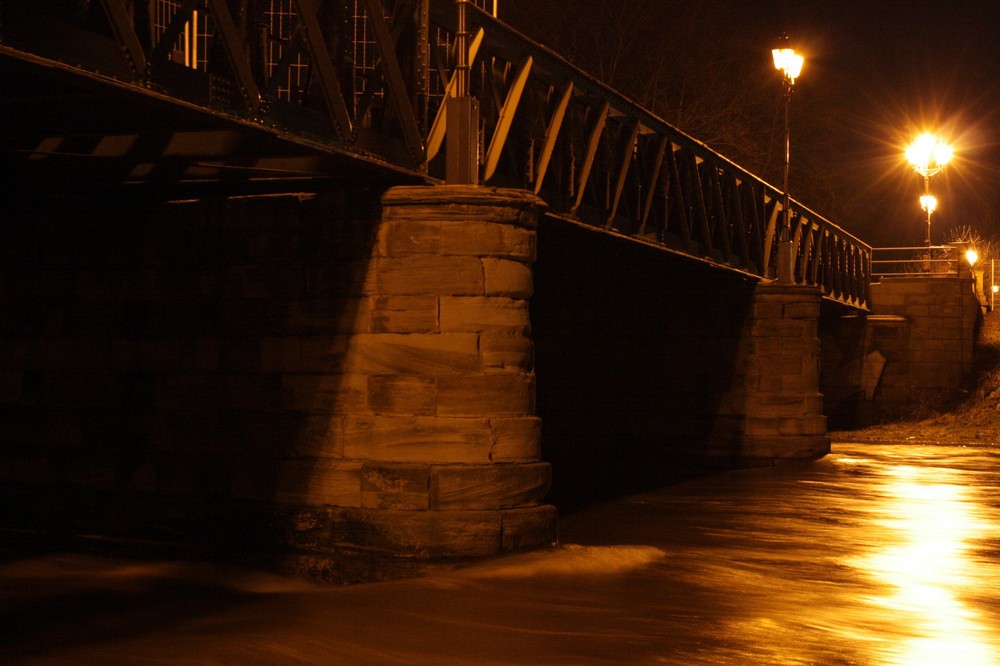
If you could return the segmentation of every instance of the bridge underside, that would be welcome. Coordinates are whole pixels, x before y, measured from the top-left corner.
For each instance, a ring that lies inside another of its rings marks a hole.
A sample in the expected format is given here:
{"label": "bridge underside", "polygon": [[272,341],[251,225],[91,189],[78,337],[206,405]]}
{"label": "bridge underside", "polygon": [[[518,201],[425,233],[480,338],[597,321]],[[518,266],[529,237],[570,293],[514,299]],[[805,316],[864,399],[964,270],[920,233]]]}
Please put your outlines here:
{"label": "bridge underside", "polygon": [[159,199],[246,194],[301,190],[314,191],[336,188],[346,184],[375,188],[425,180],[421,174],[401,169],[378,159],[363,159],[307,137],[291,135],[165,96],[99,80],[60,63],[44,62],[0,46],[0,75],[6,84],[0,114],[0,167],[4,171],[8,195],[21,197],[134,195]]}

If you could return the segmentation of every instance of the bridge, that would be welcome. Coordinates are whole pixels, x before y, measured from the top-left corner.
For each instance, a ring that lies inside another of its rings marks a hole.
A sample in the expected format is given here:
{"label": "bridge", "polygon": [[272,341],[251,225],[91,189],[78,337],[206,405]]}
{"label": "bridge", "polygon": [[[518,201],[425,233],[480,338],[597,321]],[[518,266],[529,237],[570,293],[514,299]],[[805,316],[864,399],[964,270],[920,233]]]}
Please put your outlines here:
{"label": "bridge", "polygon": [[[470,3],[429,0],[279,0],[243,4],[224,0],[104,0],[85,4],[6,2],[0,10],[0,66],[5,82],[0,149],[10,216],[4,226],[2,402],[6,420],[4,525],[22,534],[52,524],[64,531],[208,542],[241,552],[262,551],[291,568],[334,580],[372,579],[441,558],[472,557],[554,541],[555,509],[544,498],[596,496],[712,468],[822,455],[828,446],[820,382],[849,397],[857,394],[874,361],[854,350],[821,378],[821,336],[872,351],[868,314],[883,312],[872,299],[870,246],[793,199],[785,220],[781,192]],[[781,244],[793,257],[790,280],[775,280]]]}

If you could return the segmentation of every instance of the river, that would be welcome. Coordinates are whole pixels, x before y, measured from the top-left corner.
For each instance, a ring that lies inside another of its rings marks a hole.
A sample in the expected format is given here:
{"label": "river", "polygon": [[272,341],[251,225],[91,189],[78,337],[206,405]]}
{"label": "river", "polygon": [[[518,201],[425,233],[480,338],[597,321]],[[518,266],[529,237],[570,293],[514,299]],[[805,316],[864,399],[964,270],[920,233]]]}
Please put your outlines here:
{"label": "river", "polygon": [[0,565],[0,664],[543,664],[1000,665],[1000,448],[941,446],[835,444],[832,453],[820,461],[720,474],[603,504],[562,517],[560,546],[548,551],[514,555],[416,580],[327,589],[262,573],[203,563],[133,561],[69,553],[8,560]]}

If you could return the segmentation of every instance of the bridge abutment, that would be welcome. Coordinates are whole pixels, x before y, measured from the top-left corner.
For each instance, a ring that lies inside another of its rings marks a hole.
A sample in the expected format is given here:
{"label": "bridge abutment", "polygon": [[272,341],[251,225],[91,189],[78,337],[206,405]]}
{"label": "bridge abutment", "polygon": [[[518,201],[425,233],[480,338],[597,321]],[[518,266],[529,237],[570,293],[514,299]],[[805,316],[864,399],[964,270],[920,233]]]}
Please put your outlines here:
{"label": "bridge abutment", "polygon": [[965,265],[960,265],[961,274],[952,276],[912,276],[883,278],[871,285],[871,315],[851,315],[830,323],[825,345],[828,349],[824,381],[835,403],[833,411],[837,427],[851,428],[925,413],[951,400],[974,366],[974,352],[980,305],[974,290],[974,279]]}

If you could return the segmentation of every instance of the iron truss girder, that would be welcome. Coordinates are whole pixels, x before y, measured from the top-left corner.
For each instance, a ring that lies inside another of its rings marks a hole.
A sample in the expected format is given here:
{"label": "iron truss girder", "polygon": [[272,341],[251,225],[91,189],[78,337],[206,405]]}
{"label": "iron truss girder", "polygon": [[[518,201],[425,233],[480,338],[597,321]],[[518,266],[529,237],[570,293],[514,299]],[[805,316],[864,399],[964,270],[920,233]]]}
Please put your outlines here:
{"label": "iron truss girder", "polygon": [[[267,161],[255,163],[244,154],[179,157],[165,154],[140,160],[134,154],[90,156],[92,163],[108,164],[103,173],[126,182],[172,175],[185,182],[227,180],[240,173],[262,179],[330,178],[337,169],[329,158],[301,161],[309,153],[334,156],[343,164],[367,165],[390,178],[441,182],[447,161],[445,97],[454,94],[456,10],[453,0],[294,0],[282,3],[282,23],[269,23],[273,14],[247,14],[251,5],[223,0],[171,0],[166,17],[154,22],[151,9],[160,1],[100,0],[81,15],[69,2],[54,6],[27,0],[5,0],[0,33],[0,67],[15,74],[5,93],[6,108],[25,110],[48,96],[52,108],[63,93],[75,102],[97,98],[120,104],[97,133],[81,118],[27,132],[32,123],[13,111],[0,137],[5,163],[35,168],[46,162],[87,162],[86,151],[69,154],[65,146],[130,135],[146,115],[194,132],[233,131],[267,145]],[[479,100],[479,130],[455,145],[479,145],[480,183],[529,189],[545,200],[551,213],[764,280],[774,280],[782,202],[781,192],[570,64],[566,60],[470,4],[468,57],[470,93]],[[826,297],[859,309],[867,309],[871,248],[831,222],[792,199],[789,234],[794,250],[794,279],[821,287]],[[203,37],[197,57],[185,59],[180,52]],[[158,128],[141,130],[156,138]]]}

